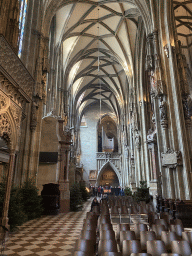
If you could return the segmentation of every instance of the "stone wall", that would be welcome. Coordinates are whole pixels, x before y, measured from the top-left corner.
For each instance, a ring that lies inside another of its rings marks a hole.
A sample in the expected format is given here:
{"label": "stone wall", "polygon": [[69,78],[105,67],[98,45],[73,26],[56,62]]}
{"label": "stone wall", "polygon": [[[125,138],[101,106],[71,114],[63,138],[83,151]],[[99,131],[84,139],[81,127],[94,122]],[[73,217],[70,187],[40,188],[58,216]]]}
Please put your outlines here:
{"label": "stone wall", "polygon": [[[40,152],[59,152],[59,144],[58,125],[58,121],[56,118],[52,117],[44,117],[42,123],[42,128],[41,139]],[[42,190],[43,186],[42,187],[43,184],[52,183],[56,183],[58,182],[59,168],[59,161],[56,163],[48,163],[40,164],[39,167],[37,184],[40,191]]]}

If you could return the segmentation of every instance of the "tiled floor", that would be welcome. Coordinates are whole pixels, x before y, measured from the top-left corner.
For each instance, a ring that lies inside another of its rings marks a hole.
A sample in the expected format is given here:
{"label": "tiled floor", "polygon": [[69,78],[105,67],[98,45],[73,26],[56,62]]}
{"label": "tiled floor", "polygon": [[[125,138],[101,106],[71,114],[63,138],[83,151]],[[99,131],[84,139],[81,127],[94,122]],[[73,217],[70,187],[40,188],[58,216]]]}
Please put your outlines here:
{"label": "tiled floor", "polygon": [[85,203],[83,211],[77,212],[71,212],[67,214],[61,214],[54,216],[49,216],[43,217],[39,219],[33,220],[26,223],[20,227],[19,231],[14,234],[10,235],[6,244],[4,255],[15,256],[23,256],[27,255],[32,256],[44,256],[48,255],[55,256],[66,256],[64,255],[71,256],[74,249],[74,245],[80,233],[83,224],[83,220],[86,216],[86,212],[90,210],[91,200]]}

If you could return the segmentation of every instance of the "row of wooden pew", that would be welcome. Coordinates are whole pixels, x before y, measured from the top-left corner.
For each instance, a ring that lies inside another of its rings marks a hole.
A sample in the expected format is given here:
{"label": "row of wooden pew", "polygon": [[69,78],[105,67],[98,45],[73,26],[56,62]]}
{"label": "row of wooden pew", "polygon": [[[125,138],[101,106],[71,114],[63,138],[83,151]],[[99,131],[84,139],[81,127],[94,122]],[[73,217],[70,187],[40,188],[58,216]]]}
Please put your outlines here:
{"label": "row of wooden pew", "polygon": [[[99,206],[93,206],[93,212],[87,212],[79,239],[78,239],[75,247],[73,256],[92,256],[96,255],[101,256],[166,256],[170,255],[179,256],[192,256],[192,232],[185,232],[182,221],[178,219],[174,220],[168,212],[161,212],[161,214],[154,212],[151,207],[143,202],[137,203],[130,201],[126,204],[126,200],[118,200],[115,196],[114,199],[109,199],[113,202],[103,200]],[[129,219],[129,223],[122,223],[116,224],[112,223],[113,213],[114,215],[113,208],[117,210],[116,214],[121,214],[124,208],[124,213]],[[141,223],[144,218],[134,218],[141,213],[137,210],[142,208],[144,212],[143,215],[146,215],[148,222],[146,223]],[[137,213],[131,213],[130,208],[135,207]],[[116,227],[116,232],[114,231],[114,227]]]}

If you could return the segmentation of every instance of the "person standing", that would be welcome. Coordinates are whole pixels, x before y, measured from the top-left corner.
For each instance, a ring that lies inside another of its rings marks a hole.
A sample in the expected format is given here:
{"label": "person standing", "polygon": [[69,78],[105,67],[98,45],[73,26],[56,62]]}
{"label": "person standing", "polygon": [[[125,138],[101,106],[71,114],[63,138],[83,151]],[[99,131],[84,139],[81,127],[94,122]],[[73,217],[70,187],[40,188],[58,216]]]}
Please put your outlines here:
{"label": "person standing", "polygon": [[102,198],[104,193],[104,189],[102,185],[101,187],[101,198]]}
{"label": "person standing", "polygon": [[96,196],[95,193],[95,186],[93,186],[93,196],[95,197]]}
{"label": "person standing", "polygon": [[95,195],[97,198],[98,194],[98,189],[99,188],[95,187]]}
{"label": "person standing", "polygon": [[101,186],[99,186],[98,189],[98,197],[102,196],[101,195]]}

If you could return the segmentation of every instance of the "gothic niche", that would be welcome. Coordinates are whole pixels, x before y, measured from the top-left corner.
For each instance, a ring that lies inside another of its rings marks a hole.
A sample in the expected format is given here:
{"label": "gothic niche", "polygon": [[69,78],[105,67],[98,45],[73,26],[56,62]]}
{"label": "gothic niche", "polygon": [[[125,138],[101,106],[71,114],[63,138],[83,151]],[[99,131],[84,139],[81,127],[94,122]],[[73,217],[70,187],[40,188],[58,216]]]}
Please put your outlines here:
{"label": "gothic niche", "polygon": [[106,116],[101,119],[101,124],[99,121],[97,130],[98,136],[98,152],[118,152],[118,147],[117,132],[117,128],[116,124],[112,118],[108,116]]}

